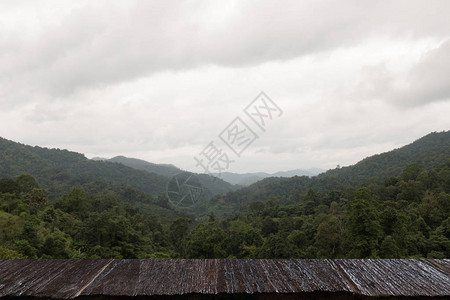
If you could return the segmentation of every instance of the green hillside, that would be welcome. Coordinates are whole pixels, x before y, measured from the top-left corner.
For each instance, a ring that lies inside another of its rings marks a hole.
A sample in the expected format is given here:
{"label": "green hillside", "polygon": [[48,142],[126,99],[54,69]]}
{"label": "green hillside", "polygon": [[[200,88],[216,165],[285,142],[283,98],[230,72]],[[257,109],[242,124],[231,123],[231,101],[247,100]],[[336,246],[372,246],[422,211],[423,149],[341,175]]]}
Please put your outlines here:
{"label": "green hillside", "polygon": [[185,216],[166,222],[158,221],[167,214],[161,210],[159,217],[149,215],[109,194],[98,194],[88,195],[83,189],[76,187],[67,194],[53,202],[48,202],[44,192],[30,175],[23,175],[14,180],[7,178],[0,178],[0,259],[13,258],[341,258],[449,258],[450,251],[450,160],[445,164],[425,171],[419,164],[412,164],[403,169],[400,175],[366,187],[319,193],[311,190],[291,204],[281,204],[279,198],[271,196],[263,201],[251,202],[249,212],[238,212],[224,219],[217,219],[213,213],[201,223]]}
{"label": "green hillside", "polygon": [[[170,177],[183,171],[171,165],[159,165],[136,159],[123,157],[116,157],[110,160],[90,160],[81,154],[65,150],[28,146],[0,138],[0,178],[15,178],[23,174],[31,174],[47,192],[49,199],[54,200],[66,194],[75,186],[80,186],[89,194],[112,192],[117,195],[125,202],[139,205],[143,209],[152,213],[158,212],[167,215],[164,210],[169,208],[169,204],[165,198],[166,186]],[[215,195],[236,190],[237,187],[217,178],[202,174],[197,176],[203,188],[203,190],[197,206],[189,210],[199,216],[206,216],[209,210],[205,205],[207,199]]]}
{"label": "green hillside", "polygon": [[[148,162],[144,160],[119,156],[105,160],[111,162],[122,164],[135,169],[144,171],[160,175],[167,177],[171,177],[175,175],[184,171],[172,165],[164,164],[156,164]],[[203,200],[206,200],[210,197],[219,194],[223,194],[228,192],[237,190],[240,186],[233,185],[225,181],[220,178],[215,177],[205,174],[197,174],[198,178],[201,184],[204,189],[203,196]]]}
{"label": "green hillside", "polygon": [[446,163],[450,158],[450,131],[431,133],[406,146],[384,153],[369,157],[351,166],[333,169],[312,178],[306,176],[286,178],[267,178],[250,186],[228,194],[223,197],[216,196],[209,204],[219,209],[226,206],[228,211],[238,211],[253,201],[264,201],[271,196],[276,196],[283,203],[293,203],[297,201],[311,189],[317,192],[326,193],[333,190],[343,190],[351,187],[369,185],[374,182],[381,182],[390,177],[399,175],[405,167],[413,163],[418,163],[426,170]]}
{"label": "green hillside", "polygon": [[48,190],[50,197],[54,198],[67,192],[72,186],[90,184],[93,182],[114,183],[114,184],[131,186],[136,188],[143,192],[153,196],[162,195],[165,191],[166,177],[152,173],[137,170],[123,165],[110,162],[94,161],[87,159],[84,155],[66,150],[42,148],[37,146],[33,147],[17,143],[0,138],[0,177],[9,177],[14,178],[22,174],[29,174],[36,178],[43,187]]}
{"label": "green hillside", "polygon": [[384,153],[376,155],[366,158],[354,165],[337,169],[331,170],[318,176],[319,179],[338,177],[345,183],[350,185],[361,184],[372,177],[376,177],[381,179],[399,175],[405,166],[413,163],[417,163],[423,165],[425,169],[430,169],[446,162],[450,157],[450,131],[436,133],[435,132],[427,135],[406,146]]}

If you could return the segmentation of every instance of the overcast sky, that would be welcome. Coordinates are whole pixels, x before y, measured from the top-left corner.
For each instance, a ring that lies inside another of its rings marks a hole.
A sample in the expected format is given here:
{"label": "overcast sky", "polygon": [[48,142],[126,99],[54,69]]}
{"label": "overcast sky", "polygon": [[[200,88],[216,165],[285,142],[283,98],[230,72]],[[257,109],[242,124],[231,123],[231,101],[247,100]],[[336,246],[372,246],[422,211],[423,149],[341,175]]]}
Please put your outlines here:
{"label": "overcast sky", "polygon": [[[140,158],[157,163],[171,163],[185,169],[200,172],[193,159],[212,141],[234,161],[227,170],[233,172],[274,171],[317,167],[327,169],[352,164],[368,156],[405,145],[431,132],[450,130],[450,1],[229,1],[35,1],[1,0],[0,5],[0,136],[26,144],[67,149],[83,153],[88,157],[100,156],[109,158],[118,155]],[[238,116],[259,136],[238,158],[217,136]],[[273,117],[263,133],[242,111],[262,90],[284,111],[280,117]]]}

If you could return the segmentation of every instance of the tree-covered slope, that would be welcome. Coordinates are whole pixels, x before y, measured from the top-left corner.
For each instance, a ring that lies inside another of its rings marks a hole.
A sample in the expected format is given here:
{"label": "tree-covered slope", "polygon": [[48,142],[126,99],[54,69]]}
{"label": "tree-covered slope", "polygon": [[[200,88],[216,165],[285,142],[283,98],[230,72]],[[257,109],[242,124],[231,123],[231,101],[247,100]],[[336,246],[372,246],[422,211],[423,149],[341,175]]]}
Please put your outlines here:
{"label": "tree-covered slope", "polygon": [[[171,165],[158,165],[141,160],[123,157],[116,157],[110,161],[87,159],[84,155],[66,150],[42,148],[29,146],[0,138],[0,178],[4,177],[15,178],[22,174],[31,174],[47,192],[50,199],[55,199],[67,193],[75,186],[81,186],[90,194],[96,193],[113,192],[126,202],[133,203],[142,203],[146,205],[150,203],[166,208],[170,206],[162,196],[166,194],[166,186],[171,176],[183,171]],[[204,215],[208,210],[204,205],[207,199],[215,195],[236,190],[237,187],[224,181],[201,173],[198,177],[203,189],[198,205],[200,207],[194,207],[192,211],[197,214]],[[155,205],[151,210],[157,210]]]}
{"label": "tree-covered slope", "polygon": [[271,196],[267,200],[251,202],[249,212],[239,212],[228,218],[219,220],[212,213],[202,224],[184,216],[167,222],[160,222],[162,214],[151,216],[109,194],[87,194],[82,188],[76,187],[67,194],[53,202],[48,202],[45,193],[30,175],[23,175],[14,180],[9,178],[0,178],[0,259],[13,258],[274,258],[450,258],[450,162],[426,171],[417,164],[408,165],[399,176],[365,187],[319,193],[312,190],[292,204],[284,205],[275,197]]}
{"label": "tree-covered slope", "polygon": [[[203,212],[199,218],[165,207],[164,197],[152,198],[145,193],[126,185],[120,185],[106,181],[91,181],[81,187],[74,187],[54,201],[47,201],[46,193],[30,175],[22,175],[15,178],[0,178],[0,258],[234,258],[448,258],[450,254],[450,162],[447,133],[433,133],[405,147],[362,161],[376,160],[377,165],[392,161],[391,166],[406,164],[394,177],[384,171],[372,172],[353,185],[345,176],[336,175],[330,176],[282,178],[268,178],[244,190],[215,197],[197,209]],[[44,156],[21,146],[17,150],[21,159],[29,155],[28,166],[32,170],[38,164],[52,169],[53,157],[46,150]],[[347,169],[358,173],[369,166],[359,163]],[[86,159],[75,155],[68,168]],[[124,200],[141,198],[145,200],[131,205]],[[397,152],[404,159],[397,164]],[[5,151],[7,158],[16,154]],[[56,152],[64,158],[67,153]],[[3,164],[3,170],[12,166]]]}
{"label": "tree-covered slope", "polygon": [[305,194],[310,189],[319,192],[326,193],[333,190],[341,190],[350,187],[360,186],[375,181],[380,181],[393,176],[398,176],[405,167],[413,163],[417,163],[423,166],[425,170],[432,168],[445,163],[450,159],[450,131],[431,133],[406,146],[391,151],[366,158],[354,165],[330,170],[315,177],[310,178],[305,176],[288,178],[267,178],[250,186],[229,194],[222,198],[218,197],[213,199],[213,203],[221,200],[226,203],[233,203],[233,210],[240,209],[247,204],[253,201],[265,200],[272,195],[277,197],[286,203],[291,203],[297,201],[301,195]]}
{"label": "tree-covered slope", "polygon": [[87,159],[84,155],[66,150],[41,148],[37,146],[33,147],[17,143],[0,138],[0,177],[11,177],[13,178],[25,173],[30,174],[36,178],[44,188],[48,189],[51,197],[65,193],[74,185],[81,185],[90,183],[94,181],[109,182],[121,185],[126,185],[135,187],[141,191],[153,195],[160,195],[164,193],[167,179],[163,176],[134,169],[121,164],[99,161],[94,161]]}
{"label": "tree-covered slope", "polygon": [[372,177],[385,178],[399,175],[404,167],[412,163],[418,163],[424,166],[425,169],[429,169],[445,163],[450,157],[450,130],[443,132],[435,132],[427,135],[406,146],[384,153],[376,155],[366,158],[354,165],[346,167],[330,170],[318,176],[319,179],[323,178],[338,177],[343,181],[350,184],[361,184],[368,179]]}
{"label": "tree-covered slope", "polygon": [[[156,164],[148,162],[144,160],[132,158],[122,156],[118,156],[113,158],[104,160],[107,161],[117,163],[136,169],[168,177],[174,176],[184,171],[178,168],[173,165],[165,164]],[[229,182],[225,181],[220,178],[215,177],[205,174],[198,174],[198,178],[201,184],[204,189],[204,194],[203,196],[204,200],[211,196],[219,194],[223,194],[228,192],[237,190],[240,187],[230,184]]]}

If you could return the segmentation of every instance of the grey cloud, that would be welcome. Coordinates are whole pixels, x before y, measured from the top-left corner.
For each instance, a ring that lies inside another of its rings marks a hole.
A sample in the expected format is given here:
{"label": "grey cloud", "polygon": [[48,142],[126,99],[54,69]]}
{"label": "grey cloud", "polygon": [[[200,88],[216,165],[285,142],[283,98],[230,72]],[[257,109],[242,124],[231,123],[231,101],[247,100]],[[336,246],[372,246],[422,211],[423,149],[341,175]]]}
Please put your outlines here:
{"label": "grey cloud", "polygon": [[[192,157],[213,140],[262,88],[286,112],[248,150],[235,166],[242,169],[273,171],[309,166],[332,167],[355,162],[364,157],[411,141],[431,131],[449,129],[448,112],[450,101],[444,101],[449,93],[449,41],[426,55],[407,71],[405,65],[413,63],[419,53],[423,53],[424,43],[435,47],[450,36],[449,1],[248,1],[195,1],[147,1],[97,1],[77,2],[77,8],[64,8],[64,15],[31,13],[30,5],[37,2],[0,1],[0,120],[0,135],[21,142],[69,149],[100,156],[124,155],[177,164],[188,169],[195,165]],[[38,5],[65,5],[73,2],[59,0]],[[334,89],[342,84],[354,91],[337,93]],[[9,9],[16,8],[17,3],[27,4],[3,19]],[[401,65],[394,62],[405,51],[410,51]],[[355,87],[361,67],[365,68],[360,85]],[[436,105],[418,106],[429,101]],[[19,16],[23,7],[28,13]],[[399,109],[391,109],[394,102]]]}
{"label": "grey cloud", "polygon": [[416,105],[429,103],[437,101],[450,100],[450,39],[439,48],[431,51],[422,59],[420,63],[413,67],[405,77],[406,86],[398,88],[392,87],[394,98],[400,103],[405,105],[410,104],[416,104]]}
{"label": "grey cloud", "polygon": [[419,62],[406,71],[399,73],[390,72],[384,64],[365,68],[363,72],[363,77],[360,83],[350,95],[351,98],[358,100],[378,100],[387,101],[395,105],[403,107],[412,107],[440,101],[450,100],[450,40],[446,40],[439,48],[431,50],[423,56]]}
{"label": "grey cloud", "polygon": [[352,1],[341,2],[331,1],[265,1],[254,4],[239,2],[229,15],[225,15],[222,26],[214,27],[211,21],[197,21],[195,17],[203,18],[207,14],[220,12],[222,6],[215,7],[207,2],[163,2],[136,1],[126,9],[111,4],[108,9],[88,6],[76,10],[58,26],[45,28],[35,39],[18,38],[0,41],[0,49],[8,49],[7,53],[1,56],[0,68],[9,72],[1,72],[0,78],[4,85],[12,84],[19,78],[27,87],[37,89],[58,96],[63,96],[76,90],[127,81],[160,71],[190,68],[207,64],[234,66],[250,65],[276,60],[283,60],[351,45],[377,34],[396,37],[417,36],[447,36],[450,25],[446,12],[450,10],[450,1],[386,1],[378,2]]}

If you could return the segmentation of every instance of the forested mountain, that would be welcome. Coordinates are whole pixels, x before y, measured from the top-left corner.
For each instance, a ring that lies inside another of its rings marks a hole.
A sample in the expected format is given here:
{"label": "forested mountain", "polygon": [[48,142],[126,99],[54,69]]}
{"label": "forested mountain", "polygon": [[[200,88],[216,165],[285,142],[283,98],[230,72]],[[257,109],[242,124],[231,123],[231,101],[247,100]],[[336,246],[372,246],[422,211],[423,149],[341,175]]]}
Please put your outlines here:
{"label": "forested mountain", "polygon": [[231,217],[219,221],[212,213],[206,222],[200,224],[191,218],[179,218],[168,224],[160,223],[157,218],[142,214],[140,210],[109,195],[87,195],[82,188],[74,188],[67,194],[52,203],[48,202],[45,193],[30,175],[22,175],[15,179],[0,179],[0,258],[207,258],[446,258],[450,257],[450,161],[446,164],[424,171],[419,164],[412,164],[405,168],[399,176],[389,178],[381,183],[373,183],[368,187],[356,188],[320,193],[310,190],[296,202],[288,205],[282,205],[277,197],[272,196],[262,201],[251,202],[248,214],[240,212]]}
{"label": "forested mountain", "polygon": [[399,176],[390,177],[379,183],[372,182],[369,186],[320,193],[311,189],[291,204],[283,205],[280,198],[271,196],[263,200],[250,203],[250,210],[246,213],[240,212],[222,222],[212,219],[209,223],[199,225],[186,236],[185,254],[189,257],[214,258],[222,257],[251,258],[416,258],[420,257],[435,258],[450,258],[450,158],[447,163],[425,170],[418,164],[412,164],[403,169]]}
{"label": "forested mountain", "polygon": [[[129,173],[133,176],[160,176],[127,167],[119,163],[89,161],[82,155],[62,150],[25,146],[4,140],[0,140],[1,162],[1,174],[0,187],[0,258],[113,258],[365,258],[402,258],[409,257],[450,258],[450,157],[449,132],[430,134],[404,147],[365,159],[354,166],[332,170],[316,177],[268,178],[242,190],[215,196],[203,203],[192,212],[201,211],[200,218],[188,213],[171,209],[164,197],[153,197],[137,188],[109,180]],[[66,192],[55,196],[54,201],[48,201],[47,187],[41,185],[30,175],[12,175],[22,173],[32,173],[57,191],[69,188]],[[95,174],[96,179],[85,174]]]}
{"label": "forested mountain", "polygon": [[[0,138],[0,177],[7,177],[14,178],[22,174],[29,174],[35,177],[42,187],[47,189],[49,197],[53,199],[66,193],[74,186],[82,186],[89,192],[94,193],[108,190],[119,191],[125,189],[129,192],[133,189],[133,202],[147,202],[145,194],[154,197],[164,195],[168,177],[182,171],[174,166],[152,164],[141,160],[117,157],[110,161],[90,160],[81,154],[64,150],[28,146]],[[203,200],[219,193],[225,193],[237,189],[230,184],[207,175],[199,175],[204,191],[202,196]]]}
{"label": "forested mountain", "polygon": [[[171,177],[184,171],[178,168],[173,165],[165,164],[156,164],[148,162],[143,160],[121,156],[119,156],[109,159],[102,159],[105,161],[117,163],[139,170],[160,175],[167,177]],[[204,193],[202,200],[206,200],[210,197],[219,194],[223,194],[228,192],[237,190],[240,187],[231,184],[225,181],[220,177],[215,177],[205,174],[196,174],[201,184],[204,189],[203,193]]]}
{"label": "forested mountain", "polygon": [[407,165],[414,163],[419,163],[427,170],[445,163],[449,159],[450,153],[450,131],[444,132],[435,132],[427,135],[406,146],[385,153],[374,155],[364,159],[356,164],[348,167],[334,169],[319,175],[318,178],[334,178],[339,177],[342,182],[351,185],[357,185],[363,183],[371,178],[375,177],[379,179],[383,179],[392,176],[398,176]]}
{"label": "forested mountain", "polygon": [[379,183],[392,176],[398,176],[405,167],[413,163],[417,163],[427,170],[447,162],[450,157],[450,131],[431,133],[406,146],[384,153],[369,157],[351,166],[333,169],[312,178],[306,176],[287,178],[272,177],[264,179],[250,186],[228,194],[224,197],[215,197],[210,205],[217,206],[219,211],[222,207],[227,207],[227,211],[235,210],[240,210],[253,201],[263,201],[271,196],[277,196],[282,203],[292,203],[296,202],[311,189],[317,192],[327,193],[333,190],[342,190],[346,188],[362,186],[375,182]]}
{"label": "forested mountain", "polygon": [[110,183],[135,187],[139,190],[150,195],[156,196],[164,193],[164,189],[167,179],[159,175],[136,170],[122,165],[109,162],[95,161],[87,159],[84,155],[66,150],[41,148],[37,146],[33,147],[17,143],[0,138],[0,177],[9,177],[14,178],[22,174],[30,174],[35,177],[42,186],[48,190],[50,198],[54,198],[67,192],[74,186],[79,185],[88,185],[92,186],[92,182]]}

